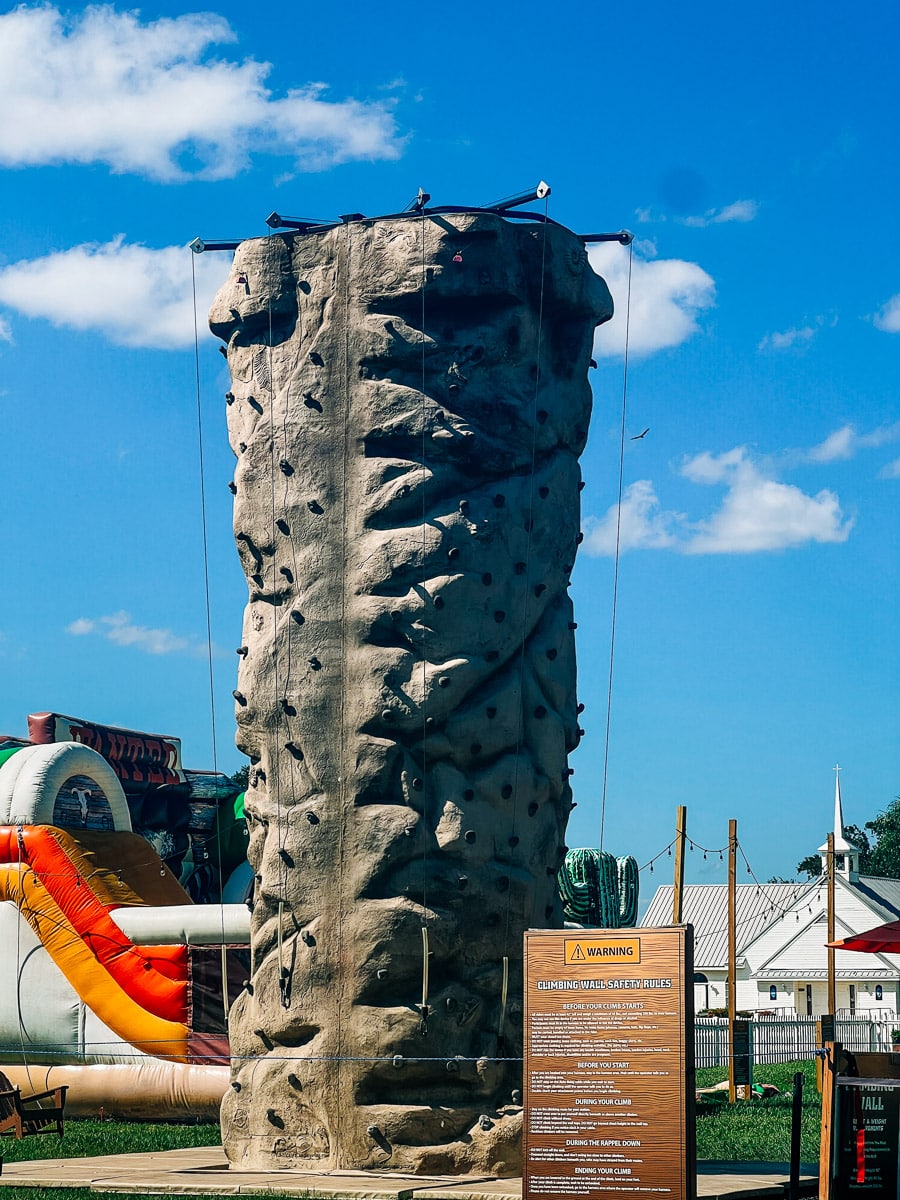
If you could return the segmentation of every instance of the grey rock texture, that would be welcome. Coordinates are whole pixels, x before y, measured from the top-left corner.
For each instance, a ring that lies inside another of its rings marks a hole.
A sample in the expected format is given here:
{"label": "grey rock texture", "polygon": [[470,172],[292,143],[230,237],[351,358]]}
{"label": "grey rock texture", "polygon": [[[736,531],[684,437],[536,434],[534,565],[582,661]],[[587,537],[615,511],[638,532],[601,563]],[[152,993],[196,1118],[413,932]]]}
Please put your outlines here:
{"label": "grey rock texture", "polygon": [[357,222],[306,236],[278,235],[242,243],[209,317],[212,330],[229,344],[228,425],[236,457],[234,531],[249,587],[236,696],[239,747],[251,758],[249,858],[256,874],[252,928],[253,978],[230,1014],[234,1078],[222,1110],[223,1142],[236,1167],[385,1168],[426,1173],[489,1172],[507,1176],[520,1170],[521,1080],[521,1056],[522,931],[562,923],[556,880],[571,801],[566,754],[577,744],[573,615],[566,589],[578,541],[580,468],[591,408],[587,371],[594,326],[612,314],[610,294],[570,232],[479,213]]}

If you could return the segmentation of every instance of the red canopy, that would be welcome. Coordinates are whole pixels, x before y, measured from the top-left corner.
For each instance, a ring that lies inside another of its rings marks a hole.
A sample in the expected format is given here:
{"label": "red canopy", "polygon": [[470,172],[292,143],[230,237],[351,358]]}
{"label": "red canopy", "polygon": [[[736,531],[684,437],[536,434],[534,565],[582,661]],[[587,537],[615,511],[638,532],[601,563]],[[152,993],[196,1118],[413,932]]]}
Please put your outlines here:
{"label": "red canopy", "polygon": [[895,953],[900,953],[900,919],[826,944],[836,949],[874,953],[882,952]]}

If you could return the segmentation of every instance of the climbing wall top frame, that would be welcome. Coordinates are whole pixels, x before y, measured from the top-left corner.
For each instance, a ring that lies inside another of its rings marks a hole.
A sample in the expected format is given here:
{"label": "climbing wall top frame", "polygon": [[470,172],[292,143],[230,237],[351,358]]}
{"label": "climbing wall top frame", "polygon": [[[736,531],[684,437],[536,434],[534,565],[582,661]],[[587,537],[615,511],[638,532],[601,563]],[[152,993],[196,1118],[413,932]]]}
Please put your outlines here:
{"label": "climbing wall top frame", "polygon": [[391,218],[363,219],[241,242],[210,314],[210,327],[228,345],[228,433],[237,460],[233,482],[235,537],[249,587],[235,696],[239,747],[252,759],[246,805],[255,883],[252,921],[253,975],[231,1013],[232,1087],[222,1106],[223,1139],[229,1159],[239,1167],[385,1168],[408,1172],[517,1174],[521,1164],[522,933],[526,928],[562,925],[556,881],[571,800],[567,754],[578,742],[572,607],[566,591],[579,539],[580,468],[592,404],[587,376],[594,326],[613,315],[609,290],[590,268],[581,238],[553,222],[482,211],[422,210]]}

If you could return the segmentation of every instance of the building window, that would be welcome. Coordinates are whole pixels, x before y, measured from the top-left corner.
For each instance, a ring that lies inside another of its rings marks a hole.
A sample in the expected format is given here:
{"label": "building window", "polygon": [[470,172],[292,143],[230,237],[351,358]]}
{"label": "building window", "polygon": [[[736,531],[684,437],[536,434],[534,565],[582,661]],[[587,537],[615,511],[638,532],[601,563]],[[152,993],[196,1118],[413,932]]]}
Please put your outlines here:
{"label": "building window", "polygon": [[856,984],[849,984],[849,997],[850,1015],[853,1016],[856,1012]]}
{"label": "building window", "polygon": [[769,997],[771,1001],[777,1000],[777,985],[771,984],[769,991]]}
{"label": "building window", "polygon": [[883,989],[882,985],[878,984],[875,988],[875,997],[876,1001],[881,1002],[883,999]]}
{"label": "building window", "polygon": [[806,996],[806,1015],[811,1017],[813,1014],[813,1004],[812,985],[808,983],[805,988]]}

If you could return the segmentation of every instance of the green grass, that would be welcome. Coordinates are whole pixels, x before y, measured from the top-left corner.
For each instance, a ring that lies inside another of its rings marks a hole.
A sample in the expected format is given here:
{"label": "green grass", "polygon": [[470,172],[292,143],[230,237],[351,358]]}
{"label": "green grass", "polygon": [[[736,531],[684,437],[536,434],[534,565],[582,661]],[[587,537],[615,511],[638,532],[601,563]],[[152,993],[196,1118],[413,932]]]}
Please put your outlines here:
{"label": "green grass", "polygon": [[[812,1061],[754,1067],[754,1083],[772,1083],[784,1094],[768,1099],[739,1102],[734,1105],[697,1105],[697,1156],[699,1160],[752,1161],[789,1162],[793,1075],[797,1070],[804,1074],[803,1109],[801,1123],[801,1161],[812,1162],[818,1161],[821,1113],[821,1101],[815,1084],[815,1065]],[[697,1087],[708,1087],[727,1078],[727,1068],[708,1068],[697,1071]]]}

